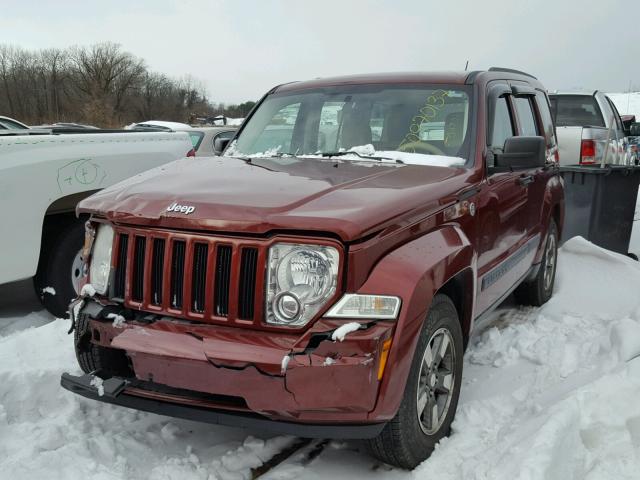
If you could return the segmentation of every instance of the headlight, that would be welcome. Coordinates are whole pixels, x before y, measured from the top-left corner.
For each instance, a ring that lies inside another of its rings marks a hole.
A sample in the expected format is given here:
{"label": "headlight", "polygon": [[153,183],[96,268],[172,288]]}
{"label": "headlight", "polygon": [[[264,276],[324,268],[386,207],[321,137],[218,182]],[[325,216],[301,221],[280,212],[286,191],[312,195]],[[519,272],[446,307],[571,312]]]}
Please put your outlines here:
{"label": "headlight", "polygon": [[328,300],[335,294],[336,289],[339,261],[339,254],[336,248],[328,246],[323,246],[279,243],[271,247],[269,251],[266,304],[266,321],[270,324],[286,326],[300,326],[309,322],[325,305]]}
{"label": "headlight", "polygon": [[92,251],[90,263],[90,282],[93,286],[98,294],[105,294],[107,290],[111,267],[111,263],[112,249],[114,234],[112,227],[102,223],[98,228]]}
{"label": "headlight", "polygon": [[396,319],[400,308],[401,302],[400,298],[393,296],[375,295],[346,294],[327,312],[326,317],[331,318],[358,318],[381,319]]}

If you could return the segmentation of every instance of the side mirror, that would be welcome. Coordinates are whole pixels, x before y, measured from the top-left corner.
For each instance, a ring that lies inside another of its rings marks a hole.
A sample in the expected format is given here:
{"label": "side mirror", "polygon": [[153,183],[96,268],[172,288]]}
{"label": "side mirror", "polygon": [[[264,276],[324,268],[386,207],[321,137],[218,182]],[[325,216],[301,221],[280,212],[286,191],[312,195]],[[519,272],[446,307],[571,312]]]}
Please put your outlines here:
{"label": "side mirror", "polygon": [[506,171],[519,169],[536,168],[545,166],[546,162],[546,142],[544,138],[540,136],[533,136],[529,137],[521,136],[507,138],[504,145],[503,153],[495,154],[495,171]]}
{"label": "side mirror", "polygon": [[620,117],[622,122],[624,134],[628,136],[630,135],[630,127],[635,121],[635,116],[633,115],[623,115],[621,116]]}
{"label": "side mirror", "polygon": [[636,123],[631,123],[629,129],[629,135],[632,136],[640,136],[640,122],[634,122]]}
{"label": "side mirror", "polygon": [[228,145],[231,139],[232,138],[216,138],[214,141],[214,153],[217,155],[221,155]]}

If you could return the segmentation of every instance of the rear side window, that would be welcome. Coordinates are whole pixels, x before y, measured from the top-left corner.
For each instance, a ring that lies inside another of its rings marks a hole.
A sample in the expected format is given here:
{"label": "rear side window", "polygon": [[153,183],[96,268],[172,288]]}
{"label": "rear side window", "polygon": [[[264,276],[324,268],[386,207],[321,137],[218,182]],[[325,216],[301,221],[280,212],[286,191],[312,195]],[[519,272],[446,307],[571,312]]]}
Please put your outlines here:
{"label": "rear side window", "polygon": [[552,113],[556,126],[562,127],[563,126],[590,126],[605,127],[601,111],[596,101],[595,97],[587,95],[554,95],[551,99],[551,105]]}
{"label": "rear side window", "polygon": [[204,133],[200,132],[188,132],[192,143],[193,148],[197,151],[198,150],[204,136]]}
{"label": "rear side window", "polygon": [[490,147],[502,150],[506,139],[514,136],[514,132],[506,97],[497,98],[492,126],[492,130],[490,142]]}
{"label": "rear side window", "polygon": [[536,100],[541,119],[543,124],[544,136],[546,140],[546,143],[549,148],[556,145],[554,127],[547,97],[545,93],[541,91],[536,91]]}
{"label": "rear side window", "polygon": [[538,136],[538,131],[530,100],[529,97],[514,97],[514,101],[522,136]]}

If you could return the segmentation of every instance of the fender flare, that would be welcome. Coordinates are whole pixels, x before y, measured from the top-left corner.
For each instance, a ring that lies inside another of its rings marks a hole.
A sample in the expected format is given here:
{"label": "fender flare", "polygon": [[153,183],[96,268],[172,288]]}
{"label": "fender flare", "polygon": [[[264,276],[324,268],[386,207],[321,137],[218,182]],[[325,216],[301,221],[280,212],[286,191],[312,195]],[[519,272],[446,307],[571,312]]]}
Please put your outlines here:
{"label": "fender flare", "polygon": [[[402,302],[384,375],[380,385],[376,408],[370,414],[370,419],[378,421],[391,419],[396,413],[401,402],[420,331],[433,298],[446,283],[460,273],[472,269],[472,304],[475,297],[475,280],[477,276],[477,255],[472,244],[461,229],[456,225],[444,225],[443,227],[432,231],[421,237],[403,245],[385,256],[376,266],[357,293],[394,295],[401,298]],[[473,305],[471,306],[470,318],[473,318]]]}

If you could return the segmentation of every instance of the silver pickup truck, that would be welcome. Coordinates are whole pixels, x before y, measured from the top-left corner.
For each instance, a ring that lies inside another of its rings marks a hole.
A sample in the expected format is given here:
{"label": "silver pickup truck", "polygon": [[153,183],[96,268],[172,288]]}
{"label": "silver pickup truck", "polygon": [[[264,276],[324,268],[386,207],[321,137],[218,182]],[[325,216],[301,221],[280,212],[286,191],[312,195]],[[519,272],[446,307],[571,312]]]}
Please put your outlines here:
{"label": "silver pickup truck", "polygon": [[560,165],[593,164],[600,164],[606,154],[605,164],[630,164],[630,158],[628,152],[628,133],[613,102],[602,91],[588,92],[555,93],[549,95],[551,104],[552,115],[556,126],[560,161]]}

